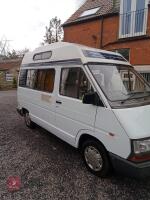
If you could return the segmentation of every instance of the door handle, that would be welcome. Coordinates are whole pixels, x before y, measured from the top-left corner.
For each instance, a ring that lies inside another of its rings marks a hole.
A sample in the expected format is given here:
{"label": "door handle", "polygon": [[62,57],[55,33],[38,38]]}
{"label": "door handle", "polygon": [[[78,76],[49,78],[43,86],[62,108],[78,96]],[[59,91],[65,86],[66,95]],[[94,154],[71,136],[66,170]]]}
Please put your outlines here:
{"label": "door handle", "polygon": [[57,100],[56,101],[57,104],[62,104],[62,102]]}

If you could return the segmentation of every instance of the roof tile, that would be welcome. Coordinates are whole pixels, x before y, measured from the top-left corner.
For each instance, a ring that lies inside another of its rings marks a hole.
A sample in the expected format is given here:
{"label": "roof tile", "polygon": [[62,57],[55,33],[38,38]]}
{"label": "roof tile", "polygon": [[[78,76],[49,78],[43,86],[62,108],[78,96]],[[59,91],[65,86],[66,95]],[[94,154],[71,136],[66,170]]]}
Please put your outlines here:
{"label": "roof tile", "polygon": [[[81,21],[89,19],[94,18],[98,16],[102,16],[108,14],[114,13],[118,13],[119,12],[120,0],[86,0],[86,2],[71,16],[63,25],[63,26],[68,25],[71,23],[75,23]],[[95,7],[100,7],[100,8],[96,13],[96,14],[83,17],[80,17],[80,15],[85,11],[93,8],[97,8]]]}

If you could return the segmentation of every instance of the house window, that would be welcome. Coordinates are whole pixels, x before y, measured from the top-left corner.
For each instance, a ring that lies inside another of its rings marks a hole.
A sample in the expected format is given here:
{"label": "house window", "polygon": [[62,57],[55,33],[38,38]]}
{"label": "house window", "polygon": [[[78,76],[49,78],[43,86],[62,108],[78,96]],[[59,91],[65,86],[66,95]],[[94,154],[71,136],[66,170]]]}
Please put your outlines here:
{"label": "house window", "polygon": [[12,73],[6,72],[5,75],[5,80],[8,82],[12,82],[14,78],[14,75]]}
{"label": "house window", "polygon": [[139,36],[146,34],[147,23],[148,7],[148,0],[121,0],[120,13],[120,38],[130,37]]}
{"label": "house window", "polygon": [[100,8],[101,7],[97,7],[97,8],[90,9],[83,12],[80,16],[81,17],[83,17],[95,14]]}
{"label": "house window", "polygon": [[129,61],[130,59],[130,49],[126,48],[124,49],[119,49],[111,50],[111,51],[119,53],[127,60]]}
{"label": "house window", "polygon": [[140,74],[141,74],[146,81],[150,83],[150,73],[141,72]]}

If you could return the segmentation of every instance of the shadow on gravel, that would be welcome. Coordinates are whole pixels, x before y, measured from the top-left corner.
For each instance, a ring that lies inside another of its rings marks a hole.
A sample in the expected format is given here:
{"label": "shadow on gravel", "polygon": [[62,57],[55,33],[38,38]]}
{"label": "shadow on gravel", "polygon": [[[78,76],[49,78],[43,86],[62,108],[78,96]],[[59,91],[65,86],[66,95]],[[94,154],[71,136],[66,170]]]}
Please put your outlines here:
{"label": "shadow on gravel", "polygon": [[[57,165],[59,162],[59,170],[53,171],[56,176],[61,175],[64,181],[65,177],[66,170],[68,175],[67,180],[71,182],[69,182],[69,188],[67,189],[62,186],[61,185],[60,190],[65,191],[72,189],[75,192],[80,190],[84,192],[85,190],[85,199],[101,199],[102,196],[104,200],[105,199],[109,199],[113,200],[118,199],[128,199],[139,200],[143,199],[147,200],[150,199],[150,182],[149,178],[141,180],[139,180],[114,173],[109,177],[105,179],[98,178],[90,174],[86,169],[83,163],[79,153],[77,150],[61,140],[47,131],[38,126],[35,128],[37,129],[32,132],[33,136],[35,133],[37,140],[34,141],[34,145],[31,144],[30,148],[35,151],[40,149],[40,153],[44,156],[46,155],[52,158],[51,149],[54,153],[53,158],[53,164],[57,166],[55,169],[58,167]],[[45,169],[43,172],[45,176],[49,173]],[[79,181],[80,181],[79,185],[74,184]],[[41,138],[47,138],[44,140]],[[59,171],[61,167],[61,172]],[[81,187],[78,186],[81,185]]]}

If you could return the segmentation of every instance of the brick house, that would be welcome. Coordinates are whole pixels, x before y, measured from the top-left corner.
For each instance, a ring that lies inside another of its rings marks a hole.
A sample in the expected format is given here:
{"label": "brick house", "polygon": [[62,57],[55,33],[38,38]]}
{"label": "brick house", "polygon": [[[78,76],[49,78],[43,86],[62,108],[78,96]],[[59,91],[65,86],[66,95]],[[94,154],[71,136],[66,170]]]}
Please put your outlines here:
{"label": "brick house", "polygon": [[88,0],[63,24],[64,34],[64,41],[82,44],[89,46],[103,49],[112,51],[116,51],[120,53],[129,60],[134,67],[150,82],[150,0]]}
{"label": "brick house", "polygon": [[17,83],[18,76],[19,70],[21,63],[22,59],[12,59],[14,60],[10,59],[12,60],[6,60],[0,61],[0,90],[3,89],[15,88]]}

